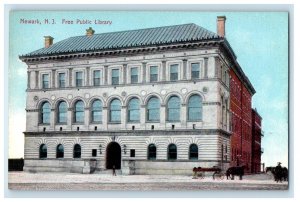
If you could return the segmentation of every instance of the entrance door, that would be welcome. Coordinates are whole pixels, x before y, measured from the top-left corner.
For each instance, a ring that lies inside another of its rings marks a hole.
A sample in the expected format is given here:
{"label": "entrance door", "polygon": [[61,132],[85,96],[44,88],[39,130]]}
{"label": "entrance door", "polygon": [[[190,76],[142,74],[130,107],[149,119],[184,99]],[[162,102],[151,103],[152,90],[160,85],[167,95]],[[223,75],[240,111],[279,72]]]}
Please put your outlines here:
{"label": "entrance door", "polygon": [[106,152],[106,169],[112,169],[114,165],[116,170],[121,168],[121,148],[119,144],[115,142],[112,142],[108,144]]}

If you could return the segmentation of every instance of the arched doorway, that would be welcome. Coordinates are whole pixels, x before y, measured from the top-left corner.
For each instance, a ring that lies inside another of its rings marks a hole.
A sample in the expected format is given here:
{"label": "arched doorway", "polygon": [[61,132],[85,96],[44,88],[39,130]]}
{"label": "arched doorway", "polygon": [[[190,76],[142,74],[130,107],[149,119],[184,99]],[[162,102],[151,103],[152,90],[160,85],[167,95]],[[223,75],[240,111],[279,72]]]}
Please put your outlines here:
{"label": "arched doorway", "polygon": [[115,164],[115,169],[120,169],[121,167],[121,148],[119,144],[115,142],[112,142],[108,144],[106,151],[106,169],[112,169]]}

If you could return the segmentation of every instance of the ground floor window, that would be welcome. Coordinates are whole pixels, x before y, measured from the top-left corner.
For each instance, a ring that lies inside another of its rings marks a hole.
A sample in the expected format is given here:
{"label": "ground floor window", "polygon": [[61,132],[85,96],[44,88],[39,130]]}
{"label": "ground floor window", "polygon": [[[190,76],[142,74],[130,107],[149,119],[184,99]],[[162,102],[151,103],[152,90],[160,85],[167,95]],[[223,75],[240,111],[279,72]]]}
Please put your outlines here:
{"label": "ground floor window", "polygon": [[170,144],[168,147],[168,160],[176,160],[177,158],[177,146],[174,144]]}
{"label": "ground floor window", "polygon": [[150,144],[148,147],[148,159],[151,160],[155,160],[156,158],[156,146],[154,144]]}

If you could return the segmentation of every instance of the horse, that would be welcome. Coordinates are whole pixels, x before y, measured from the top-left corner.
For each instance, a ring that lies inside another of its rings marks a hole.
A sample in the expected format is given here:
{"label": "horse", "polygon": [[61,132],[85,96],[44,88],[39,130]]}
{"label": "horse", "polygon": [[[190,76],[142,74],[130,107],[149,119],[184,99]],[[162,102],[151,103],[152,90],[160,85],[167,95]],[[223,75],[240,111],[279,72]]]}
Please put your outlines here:
{"label": "horse", "polygon": [[238,167],[231,167],[227,169],[226,173],[227,181],[228,179],[228,178],[231,174],[231,177],[232,175],[231,180],[234,180],[234,175],[236,175],[240,177],[240,180],[242,180],[242,175],[243,177],[244,173],[245,166],[240,166]]}
{"label": "horse", "polygon": [[282,170],[282,176],[284,181],[288,181],[288,169],[285,167],[283,167]]}
{"label": "horse", "polygon": [[275,168],[276,167],[266,167],[266,172],[265,170],[266,173],[270,172],[273,173]]}

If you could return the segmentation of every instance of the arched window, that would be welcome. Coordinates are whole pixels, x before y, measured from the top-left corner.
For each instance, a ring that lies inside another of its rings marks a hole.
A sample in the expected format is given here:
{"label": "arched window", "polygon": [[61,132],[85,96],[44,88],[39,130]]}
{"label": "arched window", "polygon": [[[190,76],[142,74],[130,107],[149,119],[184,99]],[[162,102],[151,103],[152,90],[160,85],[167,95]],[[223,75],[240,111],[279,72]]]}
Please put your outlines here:
{"label": "arched window", "polygon": [[81,158],[81,146],[79,144],[76,144],[74,145],[73,158]]}
{"label": "arched window", "polygon": [[128,122],[139,122],[140,120],[140,102],[138,98],[133,98],[129,101],[128,108]]}
{"label": "arched window", "polygon": [[202,100],[201,96],[197,95],[193,95],[189,98],[188,105],[188,120],[191,121],[197,121],[202,120]]}
{"label": "arched window", "polygon": [[41,144],[43,145],[40,145],[39,152],[39,158],[47,158],[47,146],[45,144]]}
{"label": "arched window", "polygon": [[56,149],[56,158],[63,158],[64,156],[64,148],[62,144],[59,144]]}
{"label": "arched window", "polygon": [[67,105],[65,101],[61,101],[58,105],[58,109],[57,122],[60,123],[66,123],[67,121]]}
{"label": "arched window", "polygon": [[154,144],[150,144],[148,147],[148,159],[151,160],[155,160],[156,158],[156,146]]}
{"label": "arched window", "polygon": [[170,121],[180,121],[180,101],[179,97],[175,96],[171,96],[168,101],[167,106],[167,120]]}
{"label": "arched window", "polygon": [[102,102],[99,100],[95,100],[92,105],[92,112],[91,114],[92,122],[101,122],[102,120]]}
{"label": "arched window", "polygon": [[120,100],[116,99],[114,99],[111,101],[110,108],[110,121],[113,122],[121,122],[121,104]]}
{"label": "arched window", "polygon": [[160,121],[160,102],[158,98],[156,97],[151,97],[148,102],[147,107],[147,121]]}
{"label": "arched window", "polygon": [[198,160],[198,146],[195,144],[191,144],[189,148],[189,159],[192,160]]}
{"label": "arched window", "polygon": [[83,101],[80,100],[75,103],[74,118],[75,123],[83,123],[84,121],[84,105]]}
{"label": "arched window", "polygon": [[50,124],[50,113],[51,111],[49,102],[44,102],[41,107],[41,123],[44,124]]}
{"label": "arched window", "polygon": [[168,147],[168,160],[176,160],[177,158],[177,148],[175,144],[170,144]]}

